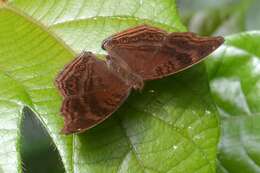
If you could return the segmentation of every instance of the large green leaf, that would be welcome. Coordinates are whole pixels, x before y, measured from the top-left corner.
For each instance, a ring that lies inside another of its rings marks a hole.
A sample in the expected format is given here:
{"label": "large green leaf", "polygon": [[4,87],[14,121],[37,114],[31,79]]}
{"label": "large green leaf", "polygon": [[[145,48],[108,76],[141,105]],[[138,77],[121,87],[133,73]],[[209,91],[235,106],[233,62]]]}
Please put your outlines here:
{"label": "large green leaf", "polygon": [[91,50],[96,53],[100,53],[100,44],[101,40],[113,33],[127,27],[143,23],[149,23],[163,28],[169,31],[184,30],[177,15],[174,1],[170,0],[137,1],[129,0],[117,1],[113,0],[103,1],[90,0],[80,1],[44,1],[14,0],[0,8],[0,64],[1,76],[0,80],[1,96],[0,108],[1,114],[0,133],[1,137],[0,142],[1,149],[0,166],[0,172],[19,172],[21,163],[19,153],[19,125],[21,121],[22,109],[26,106],[33,110],[47,130],[59,152],[65,168],[66,172],[159,172],[215,173],[216,148],[219,136],[218,121],[215,108],[210,96],[204,65],[199,65],[178,75],[161,80],[148,83],[143,92],[134,92],[124,105],[110,118],[103,123],[83,134],[67,136],[58,133],[63,125],[63,119],[59,114],[59,108],[61,104],[61,97],[52,82],[59,71],[75,56],[75,52],[79,52],[83,49]]}
{"label": "large green leaf", "polygon": [[234,35],[227,38],[226,43],[216,54],[207,61],[208,66],[211,90],[214,98],[222,117],[222,137],[220,146],[219,163],[219,172],[228,173],[260,173],[259,163],[260,165],[260,48],[260,32],[258,31]]}

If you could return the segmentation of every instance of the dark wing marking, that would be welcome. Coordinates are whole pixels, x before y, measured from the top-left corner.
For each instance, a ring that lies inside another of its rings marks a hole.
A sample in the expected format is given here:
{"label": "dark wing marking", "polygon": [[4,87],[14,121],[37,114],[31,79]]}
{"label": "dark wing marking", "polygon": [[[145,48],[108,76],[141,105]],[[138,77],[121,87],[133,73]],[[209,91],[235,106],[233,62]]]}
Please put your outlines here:
{"label": "dark wing marking", "polygon": [[92,75],[91,74],[92,70],[90,69],[92,68],[91,63],[93,63],[93,58],[87,55],[89,54],[85,52],[81,54],[70,63],[66,65],[62,72],[60,72],[58,76],[56,78],[55,83],[62,95],[65,97],[79,94],[79,92],[83,94],[83,88],[82,77],[87,78]]}

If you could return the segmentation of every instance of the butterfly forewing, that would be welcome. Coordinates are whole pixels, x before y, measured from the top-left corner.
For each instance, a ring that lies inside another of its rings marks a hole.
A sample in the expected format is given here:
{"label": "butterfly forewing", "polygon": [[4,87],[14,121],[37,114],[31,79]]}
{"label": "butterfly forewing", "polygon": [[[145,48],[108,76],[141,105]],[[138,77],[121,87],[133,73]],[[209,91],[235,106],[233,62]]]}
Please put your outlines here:
{"label": "butterfly forewing", "polygon": [[110,37],[103,42],[103,47],[107,50],[109,55],[111,55],[111,60],[116,62],[122,59],[126,62],[133,72],[141,76],[145,80],[149,80],[156,79],[176,73],[189,67],[199,62],[221,45],[224,41],[222,37],[201,37],[191,32],[177,33],[168,33],[157,28],[151,27],[146,25],[142,25],[122,32],[120,34]]}
{"label": "butterfly forewing", "polygon": [[[129,94],[131,87],[111,71],[108,68],[105,61],[99,60],[91,53],[86,52],[82,54],[68,65],[64,69],[57,78],[56,83],[58,87],[63,94],[64,98],[61,109],[61,112],[65,119],[65,123],[62,132],[68,134],[78,132],[82,132],[96,125],[101,122],[114,112],[123,102]],[[74,85],[70,84],[72,80]]]}

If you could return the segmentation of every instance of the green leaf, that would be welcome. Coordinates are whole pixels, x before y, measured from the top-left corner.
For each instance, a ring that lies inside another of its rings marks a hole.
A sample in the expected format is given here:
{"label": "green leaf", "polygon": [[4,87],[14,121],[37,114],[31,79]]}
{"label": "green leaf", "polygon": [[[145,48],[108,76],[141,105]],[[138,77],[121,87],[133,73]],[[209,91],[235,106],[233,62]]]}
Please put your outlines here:
{"label": "green leaf", "polygon": [[227,37],[225,46],[214,54],[207,62],[209,74],[211,90],[215,101],[218,106],[219,111],[222,117],[222,136],[221,143],[219,147],[219,172],[242,173],[259,173],[260,169],[258,165],[260,164],[260,100],[260,51],[259,47],[260,39],[260,31],[251,31]]}
{"label": "green leaf", "polygon": [[[106,1],[56,1],[44,1],[14,0],[0,8],[0,68],[3,77],[0,78],[2,95],[0,105],[1,117],[8,119],[13,125],[13,133],[9,134],[1,131],[7,125],[6,121],[1,121],[0,132],[4,139],[11,138],[14,143],[7,146],[1,138],[0,143],[4,154],[11,154],[13,172],[21,172],[19,168],[21,164],[19,153],[19,125],[21,121],[21,113],[25,105],[32,109],[47,130],[58,150],[65,168],[66,172],[123,172],[184,172],[215,173],[216,150],[219,136],[219,127],[215,108],[210,96],[206,73],[203,64],[174,76],[148,83],[142,92],[134,92],[123,106],[110,118],[103,123],[83,134],[66,136],[58,134],[63,125],[63,118],[58,114],[62,99],[53,83],[54,79],[59,71],[79,52],[83,49],[90,50],[96,53],[101,53],[100,48],[101,40],[114,33],[125,28],[143,23],[148,23],[171,31],[184,30],[177,15],[175,4],[173,0],[150,1],[146,0],[140,1],[127,0],[121,1],[110,0]],[[10,165],[8,159],[0,157],[0,168],[2,172],[10,172]],[[11,108],[13,99],[17,105]]]}

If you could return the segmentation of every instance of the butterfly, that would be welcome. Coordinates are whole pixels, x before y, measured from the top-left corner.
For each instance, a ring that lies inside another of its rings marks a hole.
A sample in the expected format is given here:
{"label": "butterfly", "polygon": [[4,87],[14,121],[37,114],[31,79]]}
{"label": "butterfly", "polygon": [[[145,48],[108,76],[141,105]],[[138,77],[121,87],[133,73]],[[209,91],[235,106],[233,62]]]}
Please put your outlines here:
{"label": "butterfly", "polygon": [[169,33],[158,28],[146,25],[141,25],[136,27],[125,30],[109,37],[103,41],[102,48],[108,52],[105,61],[98,59],[92,52],[83,52],[67,65],[57,77],[55,81],[56,85],[64,99],[61,108],[61,114],[65,117],[62,133],[69,134],[83,132],[102,122],[118,109],[127,98],[131,90],[142,90],[145,81],[159,79],[177,73],[190,67],[198,63],[208,55],[219,47],[224,41],[223,37],[202,37],[190,32],[177,32]]}

